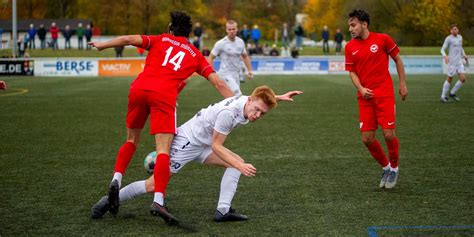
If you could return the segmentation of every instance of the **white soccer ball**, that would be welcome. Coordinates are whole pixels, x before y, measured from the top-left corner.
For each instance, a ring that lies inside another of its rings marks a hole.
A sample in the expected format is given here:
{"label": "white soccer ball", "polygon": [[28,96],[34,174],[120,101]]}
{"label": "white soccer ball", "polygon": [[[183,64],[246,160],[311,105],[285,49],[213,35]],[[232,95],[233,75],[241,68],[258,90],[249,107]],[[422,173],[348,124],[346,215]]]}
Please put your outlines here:
{"label": "white soccer ball", "polygon": [[156,151],[153,151],[146,156],[144,160],[144,164],[145,170],[146,170],[148,174],[153,174],[154,169],[156,161],[156,157],[157,155]]}

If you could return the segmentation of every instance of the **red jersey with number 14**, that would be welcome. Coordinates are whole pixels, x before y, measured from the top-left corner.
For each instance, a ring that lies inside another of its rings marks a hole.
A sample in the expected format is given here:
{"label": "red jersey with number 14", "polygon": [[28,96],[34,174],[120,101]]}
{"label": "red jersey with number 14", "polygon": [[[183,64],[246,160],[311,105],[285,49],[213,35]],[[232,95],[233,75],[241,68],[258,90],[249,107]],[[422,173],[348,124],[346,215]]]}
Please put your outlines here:
{"label": "red jersey with number 14", "polygon": [[[389,54],[393,59],[399,52],[399,48],[388,35],[378,33],[370,32],[368,38],[364,40],[358,39],[353,39],[349,41],[345,47],[345,67],[346,71],[354,72],[358,75],[361,85],[366,88],[370,89],[374,92],[374,97],[379,97],[394,96],[393,83],[388,69],[389,63]],[[361,96],[360,92],[357,92],[359,98]]]}
{"label": "red jersey with number 14", "polygon": [[192,45],[188,43],[186,37],[179,37],[168,34],[163,34],[156,36],[141,35],[143,41],[142,48],[149,50],[143,71],[134,81],[131,86],[131,89],[138,89],[154,91],[162,95],[167,99],[176,99],[178,91],[178,87],[182,81],[188,78],[195,72],[207,78],[214,70],[202,55],[199,50]]}

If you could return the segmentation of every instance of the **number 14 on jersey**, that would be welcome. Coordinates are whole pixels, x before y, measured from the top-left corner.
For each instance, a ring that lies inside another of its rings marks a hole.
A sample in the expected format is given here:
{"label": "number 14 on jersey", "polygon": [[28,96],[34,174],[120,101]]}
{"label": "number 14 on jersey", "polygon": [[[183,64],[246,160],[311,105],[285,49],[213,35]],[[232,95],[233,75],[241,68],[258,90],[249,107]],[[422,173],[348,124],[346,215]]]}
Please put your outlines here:
{"label": "number 14 on jersey", "polygon": [[181,64],[185,54],[183,51],[179,51],[170,59],[169,59],[172,53],[173,49],[173,48],[171,45],[166,51],[165,59],[164,60],[162,64],[162,66],[166,66],[169,63],[174,65],[174,66],[173,70],[176,71],[181,67]]}

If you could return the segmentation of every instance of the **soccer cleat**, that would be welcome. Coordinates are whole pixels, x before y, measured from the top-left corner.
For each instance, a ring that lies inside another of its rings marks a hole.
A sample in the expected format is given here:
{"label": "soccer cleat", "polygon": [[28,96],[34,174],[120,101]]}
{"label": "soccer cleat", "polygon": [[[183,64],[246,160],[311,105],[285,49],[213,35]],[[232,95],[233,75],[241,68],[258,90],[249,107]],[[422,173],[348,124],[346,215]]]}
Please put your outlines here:
{"label": "soccer cleat", "polygon": [[94,204],[91,210],[91,218],[96,219],[102,218],[109,209],[110,208],[108,198],[108,196],[104,196],[95,204]]}
{"label": "soccer cleat", "polygon": [[394,171],[390,171],[390,173],[389,173],[387,181],[385,185],[385,188],[390,189],[394,187],[397,183],[399,173]]}
{"label": "soccer cleat", "polygon": [[440,100],[440,102],[444,103],[448,103],[449,101],[447,97],[441,97]]}
{"label": "soccer cleat", "polygon": [[108,201],[110,208],[109,210],[111,214],[115,215],[114,216],[118,213],[119,209],[120,202],[119,197],[119,187],[118,180],[115,179],[110,183],[108,197]]}
{"label": "soccer cleat", "polygon": [[449,96],[454,100],[459,102],[460,100],[460,98],[454,94],[451,94],[450,92]]}
{"label": "soccer cleat", "polygon": [[158,216],[162,218],[168,225],[175,225],[179,224],[179,220],[170,213],[168,212],[167,208],[166,208],[159,204],[155,202],[154,201],[150,208],[150,213],[154,216]]}
{"label": "soccer cleat", "polygon": [[235,210],[231,208],[230,207],[229,212],[225,213],[227,214],[222,214],[220,211],[216,210],[214,217],[214,221],[219,222],[225,222],[240,221],[244,221],[248,220],[248,217],[246,215],[235,213]]}
{"label": "soccer cleat", "polygon": [[383,170],[383,172],[381,176],[382,177],[380,183],[379,187],[382,188],[384,188],[388,178],[390,171],[388,168],[387,170]]}

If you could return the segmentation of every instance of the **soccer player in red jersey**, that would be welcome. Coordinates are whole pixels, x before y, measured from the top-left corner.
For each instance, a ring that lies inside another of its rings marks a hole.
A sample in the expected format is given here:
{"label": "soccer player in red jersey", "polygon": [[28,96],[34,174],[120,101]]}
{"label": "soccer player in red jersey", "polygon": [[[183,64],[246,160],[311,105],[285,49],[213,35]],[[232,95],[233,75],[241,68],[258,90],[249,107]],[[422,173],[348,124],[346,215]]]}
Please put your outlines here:
{"label": "soccer player in red jersey", "polygon": [[[388,35],[374,32],[369,32],[370,17],[365,11],[356,9],[349,13],[348,23],[350,32],[353,39],[349,41],[345,47],[345,68],[349,73],[351,79],[354,85],[358,89],[357,98],[358,96],[360,128],[362,140],[372,155],[383,168],[382,178],[380,184],[380,188],[393,188],[396,184],[398,179],[399,147],[399,142],[395,132],[395,101],[394,90],[391,77],[388,69],[389,61],[389,56],[394,60],[399,78],[399,93],[403,102],[406,98],[408,93],[403,63],[399,53],[399,48]],[[375,134],[379,124],[381,126],[386,144],[388,148],[388,160],[379,142],[375,138]]]}
{"label": "soccer player in red jersey", "polygon": [[0,81],[0,90],[7,90],[7,85],[4,81]]}
{"label": "soccer player in red jersey", "polygon": [[131,84],[128,99],[128,109],[126,118],[127,140],[119,149],[115,165],[113,177],[109,187],[108,200],[110,204],[110,212],[115,215],[119,208],[119,193],[122,177],[135,151],[140,138],[140,134],[149,115],[150,115],[150,133],[155,136],[157,155],[157,162],[154,169],[155,193],[154,199],[150,212],[163,218],[174,218],[163,206],[163,200],[170,175],[169,162],[169,154],[171,143],[176,132],[176,101],[178,93],[184,86],[183,82],[195,72],[209,80],[216,88],[222,96],[227,97],[233,96],[232,92],[217,75],[198,49],[186,41],[192,29],[192,23],[191,18],[187,13],[173,10],[170,14],[169,34],[161,34],[156,36],[136,35],[121,36],[105,42],[91,42],[90,45],[100,50],[117,46],[131,45],[149,50],[143,71]]}

